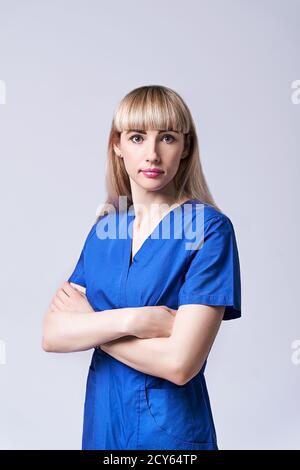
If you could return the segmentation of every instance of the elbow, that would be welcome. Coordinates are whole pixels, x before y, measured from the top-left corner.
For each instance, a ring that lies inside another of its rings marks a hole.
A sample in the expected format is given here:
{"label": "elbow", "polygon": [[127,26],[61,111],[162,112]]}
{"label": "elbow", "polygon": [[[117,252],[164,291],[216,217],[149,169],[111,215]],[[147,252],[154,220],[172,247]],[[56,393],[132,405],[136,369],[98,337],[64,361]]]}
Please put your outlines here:
{"label": "elbow", "polygon": [[67,346],[63,340],[63,337],[60,341],[59,338],[53,337],[51,338],[43,336],[41,345],[43,350],[46,352],[54,352],[58,353],[67,352],[71,352],[72,350],[71,348]]}
{"label": "elbow", "polygon": [[172,375],[171,380],[175,385],[182,386],[186,384],[190,380],[184,370],[178,370]]}
{"label": "elbow", "polygon": [[198,374],[202,367],[202,365],[200,368],[198,363],[198,367],[193,367],[193,365],[179,360],[174,365],[172,373],[172,377],[170,379],[173,383],[179,386],[182,386],[187,384],[192,378]]}
{"label": "elbow", "polygon": [[52,352],[52,348],[51,343],[49,336],[50,327],[48,318],[44,321],[43,332],[42,338],[41,345],[42,350],[46,352]]}
{"label": "elbow", "polygon": [[49,334],[51,333],[47,330],[46,329],[43,333],[41,345],[43,351],[48,352],[56,352],[55,343],[55,338],[52,337],[54,336]]}
{"label": "elbow", "polygon": [[42,339],[42,345],[41,343],[42,349],[46,352],[52,352],[61,353],[72,352],[73,350],[72,346],[70,342],[64,335],[56,333],[57,332],[53,332],[50,334],[45,334]]}
{"label": "elbow", "polygon": [[41,344],[43,351],[48,352],[63,352],[62,347],[63,340],[62,333],[59,327],[59,323],[57,321],[57,317],[54,317],[52,313],[46,317],[43,328],[43,334]]}
{"label": "elbow", "polygon": [[54,329],[55,325],[53,315],[48,313],[44,321],[42,338],[41,345],[42,350],[46,352],[54,352],[54,345],[53,340],[54,334]]}
{"label": "elbow", "polygon": [[174,362],[171,368],[169,364],[168,370],[169,372],[168,380],[175,384],[176,385],[180,386],[184,385],[190,380],[189,375],[187,369],[184,364],[183,364],[179,361],[174,361]]}
{"label": "elbow", "polygon": [[48,352],[53,352],[51,346],[49,342],[45,337],[46,336],[43,336],[42,341],[41,348],[42,346],[43,351]]}
{"label": "elbow", "polygon": [[41,346],[44,352],[58,352],[56,343],[54,338],[52,336],[52,339],[48,333],[44,333],[42,339]]}

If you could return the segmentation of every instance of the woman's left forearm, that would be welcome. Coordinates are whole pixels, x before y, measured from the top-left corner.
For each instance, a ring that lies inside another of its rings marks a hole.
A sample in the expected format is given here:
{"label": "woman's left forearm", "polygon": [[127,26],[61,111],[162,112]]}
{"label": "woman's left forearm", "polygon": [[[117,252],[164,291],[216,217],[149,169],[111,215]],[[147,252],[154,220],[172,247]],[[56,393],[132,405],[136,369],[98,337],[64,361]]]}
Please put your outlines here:
{"label": "woman's left forearm", "polygon": [[181,370],[174,344],[172,336],[140,339],[140,338],[126,336],[101,345],[101,349],[116,359],[135,369],[147,374],[166,379],[176,384],[180,384],[180,378]]}

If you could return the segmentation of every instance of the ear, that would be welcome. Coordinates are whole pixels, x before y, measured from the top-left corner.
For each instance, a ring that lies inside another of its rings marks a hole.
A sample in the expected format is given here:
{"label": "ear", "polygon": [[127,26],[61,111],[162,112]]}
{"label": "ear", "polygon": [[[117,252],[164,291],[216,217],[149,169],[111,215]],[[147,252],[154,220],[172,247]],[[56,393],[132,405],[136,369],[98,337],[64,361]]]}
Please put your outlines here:
{"label": "ear", "polygon": [[120,135],[116,134],[115,134],[112,139],[113,147],[114,151],[117,156],[121,157],[121,151],[119,146],[120,144]]}
{"label": "ear", "polygon": [[185,135],[184,144],[184,149],[182,154],[182,158],[186,158],[188,155],[190,151],[191,142],[191,138],[189,133]]}
{"label": "ear", "polygon": [[120,157],[121,156],[121,152],[119,147],[118,144],[114,143],[113,145],[114,151],[116,154],[116,155]]}

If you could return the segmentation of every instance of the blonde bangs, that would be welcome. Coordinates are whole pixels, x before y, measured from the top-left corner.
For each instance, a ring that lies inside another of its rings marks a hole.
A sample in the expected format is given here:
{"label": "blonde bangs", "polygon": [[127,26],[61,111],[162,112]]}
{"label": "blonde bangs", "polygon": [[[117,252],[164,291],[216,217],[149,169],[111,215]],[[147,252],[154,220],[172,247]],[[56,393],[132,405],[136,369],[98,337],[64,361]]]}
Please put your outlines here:
{"label": "blonde bangs", "polygon": [[124,97],[114,116],[115,129],[119,132],[132,129],[137,130],[174,130],[186,134],[190,131],[189,120],[186,110],[178,95],[164,86],[164,89],[158,86],[144,87],[134,90]]}

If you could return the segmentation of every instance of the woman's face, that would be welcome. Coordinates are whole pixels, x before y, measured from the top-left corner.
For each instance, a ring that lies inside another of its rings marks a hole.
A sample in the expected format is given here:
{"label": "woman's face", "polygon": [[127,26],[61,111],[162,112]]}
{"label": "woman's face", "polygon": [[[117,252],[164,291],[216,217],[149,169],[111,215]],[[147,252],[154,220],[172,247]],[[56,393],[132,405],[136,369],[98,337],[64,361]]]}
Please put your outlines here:
{"label": "woman's face", "polygon": [[[120,136],[120,142],[115,148],[115,152],[123,157],[125,168],[130,178],[138,185],[146,189],[159,189],[165,187],[173,179],[177,172],[184,148],[184,135],[175,131],[161,131],[157,130],[139,131],[134,131],[123,131]],[[151,173],[143,171],[152,168],[161,170],[161,173]]]}

